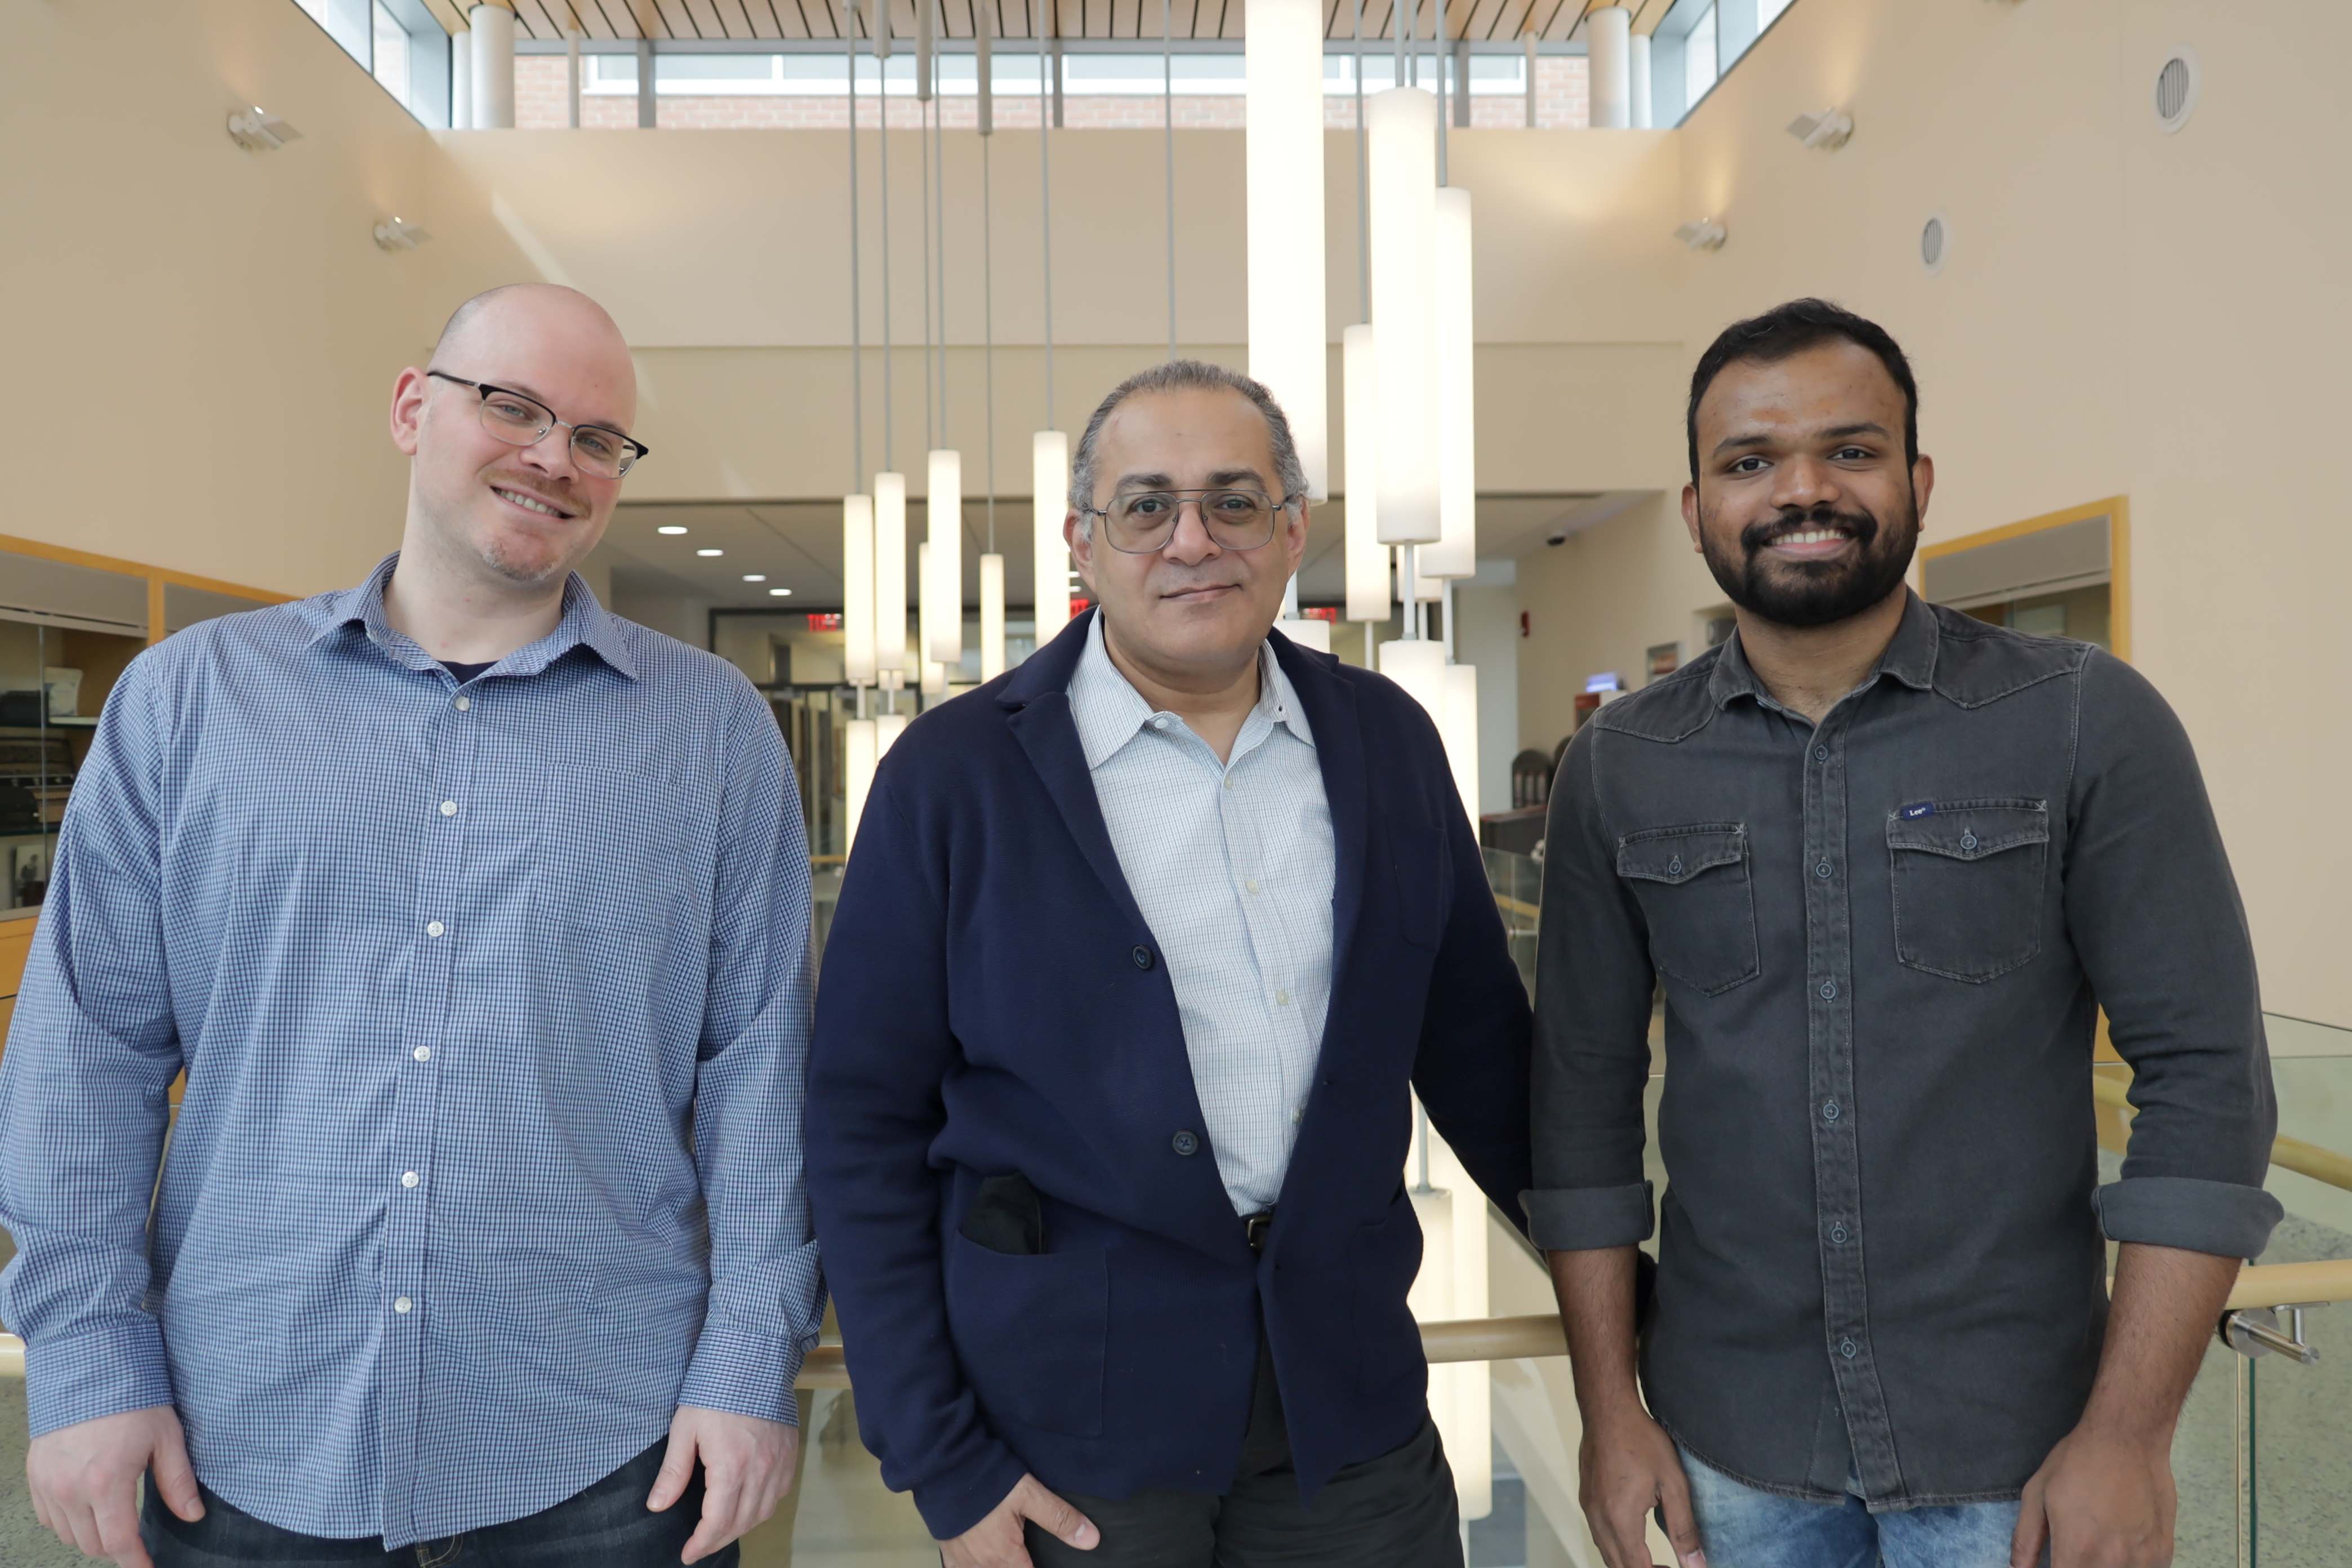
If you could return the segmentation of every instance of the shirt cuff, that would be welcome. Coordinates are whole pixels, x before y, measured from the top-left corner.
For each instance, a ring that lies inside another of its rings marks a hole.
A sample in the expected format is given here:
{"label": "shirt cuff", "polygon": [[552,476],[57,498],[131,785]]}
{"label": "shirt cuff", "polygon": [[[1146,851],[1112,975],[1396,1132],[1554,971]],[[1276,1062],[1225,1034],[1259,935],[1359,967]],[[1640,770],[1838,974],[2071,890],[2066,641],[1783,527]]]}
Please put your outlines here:
{"label": "shirt cuff", "polygon": [[805,1354],[800,1343],[781,1332],[771,1336],[712,1319],[703,1328],[678,1398],[678,1404],[798,1426],[799,1420],[793,1385]]}
{"label": "shirt cuff", "polygon": [[2217,1256],[2250,1259],[2260,1255],[2284,1212],[2278,1199],[2258,1187],[2226,1182],[2181,1177],[2129,1177],[2097,1189],[2095,1201],[2104,1234],[2112,1241],[2161,1246]]}
{"label": "shirt cuff", "polygon": [[1528,1217],[1528,1238],[1536,1247],[1546,1252],[1600,1249],[1635,1245],[1651,1237],[1654,1227],[1653,1184],[1645,1181],[1635,1184],[1610,1187],[1538,1189],[1521,1193],[1519,1200]]}
{"label": "shirt cuff", "polygon": [[136,1321],[70,1337],[61,1342],[32,1341],[26,1347],[26,1375],[29,1436],[37,1438],[49,1431],[133,1410],[173,1405],[173,1399],[159,1323],[143,1314]]}
{"label": "shirt cuff", "polygon": [[912,1489],[913,1501],[934,1540],[947,1542],[970,1531],[1009,1495],[1028,1471],[1024,1463],[1000,1442],[989,1441],[987,1463],[973,1468],[970,1473],[915,1485]]}

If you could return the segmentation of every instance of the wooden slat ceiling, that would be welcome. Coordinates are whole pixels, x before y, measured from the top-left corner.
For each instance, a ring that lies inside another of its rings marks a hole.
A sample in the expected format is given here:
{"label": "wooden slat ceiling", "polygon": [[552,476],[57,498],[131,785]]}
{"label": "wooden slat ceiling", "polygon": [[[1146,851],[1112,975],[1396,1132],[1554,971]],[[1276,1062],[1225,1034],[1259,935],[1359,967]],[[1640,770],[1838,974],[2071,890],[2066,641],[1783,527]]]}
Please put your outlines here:
{"label": "wooden slat ceiling", "polygon": [[[865,8],[845,0],[511,0],[522,37],[560,42],[572,29],[595,40],[839,40],[848,14],[860,38],[869,35]],[[1064,38],[1156,43],[1161,36],[1162,5],[1168,5],[1168,30],[1177,41],[1242,38],[1246,0],[936,0],[944,15],[944,37],[968,41],[973,35],[978,13],[993,13],[995,37],[1010,41],[1035,38],[1041,25]],[[1581,38],[1586,16],[1601,0],[1444,0],[1448,37],[1508,44],[1531,32],[1542,42],[1566,42]],[[1361,0],[1366,39],[1391,39],[1401,0]],[[1324,0],[1327,37],[1342,42],[1353,37],[1355,0]],[[915,0],[888,0],[895,38],[910,41],[916,33]],[[1634,31],[1653,31],[1673,0],[1626,0],[1635,12]],[[453,33],[463,30],[459,0],[425,0],[431,12]],[[1425,39],[1430,20],[1429,0],[1421,0],[1415,33]]]}

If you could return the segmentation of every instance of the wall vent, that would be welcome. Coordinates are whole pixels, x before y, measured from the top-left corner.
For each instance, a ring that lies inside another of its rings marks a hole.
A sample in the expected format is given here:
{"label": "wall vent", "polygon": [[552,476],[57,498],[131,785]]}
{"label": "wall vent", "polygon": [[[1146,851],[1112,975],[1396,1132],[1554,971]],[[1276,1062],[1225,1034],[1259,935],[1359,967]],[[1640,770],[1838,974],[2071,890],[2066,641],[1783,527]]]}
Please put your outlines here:
{"label": "wall vent", "polygon": [[1920,259],[1924,268],[1931,277],[1941,272],[1949,250],[1950,239],[1948,224],[1942,214],[1935,214],[1927,219],[1919,234],[1918,247]]}
{"label": "wall vent", "polygon": [[2188,121],[2196,108],[2200,93],[2201,72],[2196,51],[2183,46],[2171,51],[2158,71],[2154,83],[2153,104],[2160,130],[2168,133],[2176,132]]}

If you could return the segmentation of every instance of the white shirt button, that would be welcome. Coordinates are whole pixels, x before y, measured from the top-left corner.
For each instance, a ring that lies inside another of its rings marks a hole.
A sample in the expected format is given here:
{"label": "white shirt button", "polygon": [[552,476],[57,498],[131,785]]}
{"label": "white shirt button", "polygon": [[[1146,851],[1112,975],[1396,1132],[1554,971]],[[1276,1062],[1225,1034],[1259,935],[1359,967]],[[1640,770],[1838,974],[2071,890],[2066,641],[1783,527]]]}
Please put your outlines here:
{"label": "white shirt button", "polygon": [[404,1188],[414,1188],[418,1184],[419,1177],[417,1173],[412,1171],[402,1173],[401,1184]]}
{"label": "white shirt button", "polygon": [[1294,1110],[1292,1120],[1295,1126],[1303,1123],[1303,1110]]}
{"label": "white shirt button", "polygon": [[439,806],[440,815],[446,817],[452,817],[457,815],[458,807],[456,802],[446,800]]}
{"label": "white shirt button", "polygon": [[1223,787],[1229,792],[1234,787],[1233,778],[1229,774],[1223,779]]}
{"label": "white shirt button", "polygon": [[1286,989],[1277,991],[1276,998],[1278,1006],[1288,1006],[1290,1000],[1290,995]]}
{"label": "white shirt button", "polygon": [[1249,879],[1244,881],[1245,891],[1251,894],[1257,894],[1260,890],[1260,883],[1255,879]]}
{"label": "white shirt button", "polygon": [[428,1046],[419,1045],[414,1048],[412,1055],[414,1059],[419,1062],[425,1062],[429,1060],[432,1055],[432,1048]]}
{"label": "white shirt button", "polygon": [[403,1296],[395,1299],[394,1308],[395,1313],[405,1315],[411,1311],[413,1304],[410,1298]]}
{"label": "white shirt button", "polygon": [[1152,727],[1157,731],[1164,731],[1168,728],[1169,721],[1164,717],[1155,717],[1152,721]]}
{"label": "white shirt button", "polygon": [[470,697],[461,694],[455,698],[455,707],[461,712],[469,710],[472,706]]}
{"label": "white shirt button", "polygon": [[433,938],[438,938],[444,934],[446,929],[443,923],[436,920],[428,922],[425,928],[427,935]]}

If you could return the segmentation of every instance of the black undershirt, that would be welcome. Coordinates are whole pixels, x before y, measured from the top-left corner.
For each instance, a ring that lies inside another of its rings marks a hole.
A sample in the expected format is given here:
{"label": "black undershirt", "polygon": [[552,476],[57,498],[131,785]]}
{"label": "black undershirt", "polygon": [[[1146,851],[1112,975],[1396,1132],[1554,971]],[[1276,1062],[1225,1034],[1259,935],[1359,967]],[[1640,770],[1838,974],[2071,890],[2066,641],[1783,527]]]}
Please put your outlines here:
{"label": "black undershirt", "polygon": [[479,663],[462,663],[447,660],[440,660],[442,667],[451,674],[460,685],[468,683],[491,667],[497,660]]}

